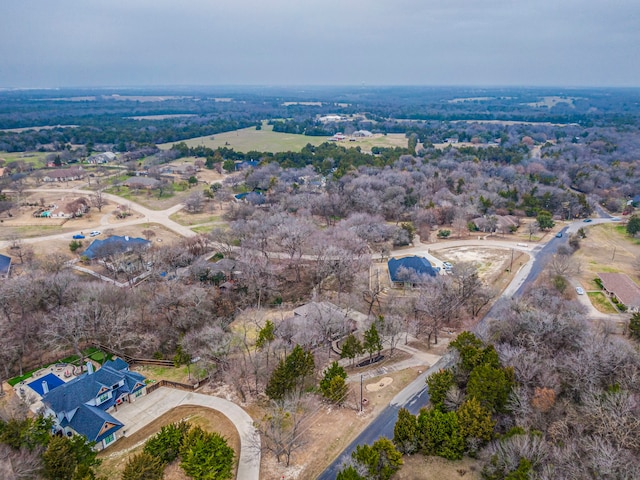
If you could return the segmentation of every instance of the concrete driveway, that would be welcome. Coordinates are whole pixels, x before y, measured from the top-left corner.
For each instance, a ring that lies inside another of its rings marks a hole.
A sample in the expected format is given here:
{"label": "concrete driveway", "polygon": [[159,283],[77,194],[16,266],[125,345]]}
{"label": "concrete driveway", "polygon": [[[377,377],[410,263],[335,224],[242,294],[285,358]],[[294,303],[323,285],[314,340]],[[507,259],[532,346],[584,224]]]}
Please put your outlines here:
{"label": "concrete driveway", "polygon": [[126,437],[134,433],[177,406],[186,405],[193,405],[213,409],[221,412],[235,425],[240,437],[240,448],[237,478],[243,480],[258,480],[260,476],[260,436],[254,427],[252,418],[239,406],[222,398],[164,387],[160,387],[150,394],[139,398],[133,403],[124,405],[116,412],[110,414],[125,425],[124,430]]}

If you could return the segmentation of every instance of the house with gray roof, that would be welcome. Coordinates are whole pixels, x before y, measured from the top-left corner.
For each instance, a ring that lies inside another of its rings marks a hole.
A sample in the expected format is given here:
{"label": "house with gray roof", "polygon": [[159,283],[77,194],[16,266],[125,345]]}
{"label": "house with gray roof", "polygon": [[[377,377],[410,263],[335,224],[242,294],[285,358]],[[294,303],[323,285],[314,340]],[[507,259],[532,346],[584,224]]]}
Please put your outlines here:
{"label": "house with gray roof", "polygon": [[614,297],[621,303],[625,305],[630,312],[636,312],[640,311],[640,288],[631,278],[624,274],[618,273],[597,273],[600,279],[604,290],[609,296]]}
{"label": "house with gray roof", "polygon": [[146,393],[145,378],[139,373],[129,371],[129,365],[121,359],[108,361],[95,372],[92,364],[88,364],[86,373],[49,391],[45,381],[43,388],[44,394],[42,399],[46,414],[53,418],[56,431],[68,436],[76,434],[85,436],[88,441],[95,442],[95,450],[102,450],[119,438],[124,425],[113,417],[109,412],[117,409],[119,405],[132,402]]}

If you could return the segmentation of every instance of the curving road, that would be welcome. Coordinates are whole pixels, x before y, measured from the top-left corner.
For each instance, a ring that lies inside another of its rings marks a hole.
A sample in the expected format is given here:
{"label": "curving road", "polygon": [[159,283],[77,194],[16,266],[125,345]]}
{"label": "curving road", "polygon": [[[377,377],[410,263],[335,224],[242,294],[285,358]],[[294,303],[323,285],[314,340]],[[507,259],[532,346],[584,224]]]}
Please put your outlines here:
{"label": "curving road", "polygon": [[221,412],[233,423],[240,436],[240,448],[237,478],[241,480],[260,480],[260,437],[253,425],[253,419],[240,407],[234,403],[218,397],[163,387],[160,387],[151,394],[138,398],[135,402],[125,405],[111,415],[124,424],[126,429],[125,435],[129,436],[176,407],[184,405],[193,405],[213,409]]}
{"label": "curving road", "polygon": [[[426,383],[426,378],[433,373],[441,369],[450,367],[453,363],[453,358],[452,354],[447,354],[425,372],[419,376],[396,396],[390,403],[340,454],[319,476],[318,480],[334,480],[343,463],[360,444],[371,444],[381,437],[393,438],[393,432],[399,408],[406,408],[414,415],[418,413],[420,409],[428,403],[429,398]],[[614,218],[593,219],[589,224],[581,221],[571,223],[560,231],[564,234],[559,238],[554,236],[544,245],[531,246],[512,242],[503,242],[492,240],[468,240],[445,242],[427,246],[423,244],[418,246],[393,252],[397,255],[416,254],[424,255],[428,250],[432,251],[457,246],[478,246],[513,249],[517,249],[529,253],[531,257],[529,261],[520,268],[509,285],[502,294],[503,299],[522,295],[528,284],[534,281],[560,246],[567,241],[568,233],[575,233],[579,228],[594,224],[618,221]],[[491,317],[492,307],[479,323],[477,328],[483,328],[486,319]]]}

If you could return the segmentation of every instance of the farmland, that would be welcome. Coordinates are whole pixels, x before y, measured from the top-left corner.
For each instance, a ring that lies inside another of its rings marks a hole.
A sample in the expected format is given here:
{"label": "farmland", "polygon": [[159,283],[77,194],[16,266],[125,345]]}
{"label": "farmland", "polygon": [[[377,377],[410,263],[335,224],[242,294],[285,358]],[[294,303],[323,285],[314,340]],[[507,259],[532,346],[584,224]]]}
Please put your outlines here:
{"label": "farmland", "polygon": [[[263,123],[261,131],[251,127],[229,132],[208,136],[194,138],[183,141],[187,146],[192,147],[203,146],[215,149],[219,147],[228,147],[240,152],[256,151],[261,152],[272,152],[299,151],[308,144],[316,146],[328,141],[329,137],[322,137],[273,132],[273,126]],[[360,146],[363,152],[370,152],[372,147],[407,147],[407,140],[404,134],[392,134],[384,135],[380,134],[372,137],[358,138],[353,141],[345,141],[340,143],[346,146],[353,147]],[[162,149],[169,149],[175,142],[157,145]]]}

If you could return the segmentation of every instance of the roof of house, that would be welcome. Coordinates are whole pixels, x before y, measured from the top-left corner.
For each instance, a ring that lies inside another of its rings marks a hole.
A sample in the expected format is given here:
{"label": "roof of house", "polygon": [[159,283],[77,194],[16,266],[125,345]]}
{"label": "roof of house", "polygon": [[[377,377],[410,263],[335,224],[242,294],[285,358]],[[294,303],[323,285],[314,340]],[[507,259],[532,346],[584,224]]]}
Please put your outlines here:
{"label": "roof of house", "polygon": [[607,291],[613,293],[626,307],[640,307],[640,287],[630,278],[627,275],[619,273],[597,273],[602,282],[603,286]]}
{"label": "roof of house", "polygon": [[90,441],[99,442],[109,435],[117,431],[124,426],[124,425],[109,414],[98,407],[91,406],[82,404],[78,409],[70,421],[64,420],[61,424],[62,427],[70,427],[78,433],[83,435]]}
{"label": "roof of house", "polygon": [[136,247],[146,247],[150,245],[149,241],[138,237],[118,236],[112,236],[102,240],[94,240],[85,251],[83,255],[90,259],[99,258],[114,254],[122,253],[130,250]]}
{"label": "roof of house", "polygon": [[0,275],[7,275],[9,272],[11,265],[12,260],[11,257],[0,254]]}
{"label": "roof of house", "polygon": [[151,177],[135,176],[136,177],[131,177],[123,182],[125,185],[129,186],[134,185],[138,185],[146,187],[153,187],[157,186],[160,182],[156,179]]}
{"label": "roof of house", "polygon": [[62,169],[52,170],[46,173],[45,176],[51,178],[69,178],[81,176],[84,174],[81,169],[75,168],[70,168],[68,169]]}
{"label": "roof of house", "polygon": [[388,268],[390,277],[392,282],[402,282],[406,280],[398,277],[398,269],[403,268],[414,271],[419,275],[426,275],[435,277],[437,272],[426,258],[417,256],[411,256],[397,259],[393,258],[388,261]]}
{"label": "roof of house", "polygon": [[[64,417],[60,424],[63,428],[69,426],[77,433],[85,436],[91,441],[99,442],[107,436],[120,429],[123,425],[105,411],[116,403],[117,399],[126,394],[133,393],[144,387],[145,378],[137,372],[130,372],[128,364],[120,359],[108,361],[98,370],[92,373],[86,373],[50,391],[43,396],[42,402],[57,413],[65,413]],[[106,391],[113,391],[112,397],[98,406],[86,404]],[[124,385],[112,388],[117,384],[124,379]]]}

